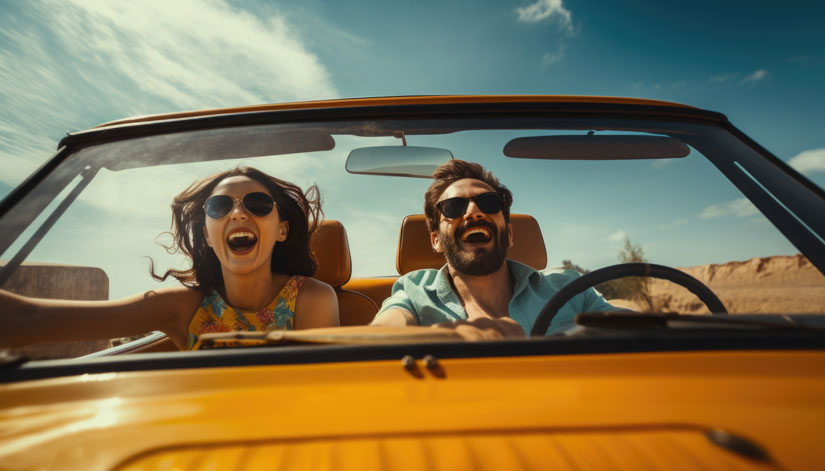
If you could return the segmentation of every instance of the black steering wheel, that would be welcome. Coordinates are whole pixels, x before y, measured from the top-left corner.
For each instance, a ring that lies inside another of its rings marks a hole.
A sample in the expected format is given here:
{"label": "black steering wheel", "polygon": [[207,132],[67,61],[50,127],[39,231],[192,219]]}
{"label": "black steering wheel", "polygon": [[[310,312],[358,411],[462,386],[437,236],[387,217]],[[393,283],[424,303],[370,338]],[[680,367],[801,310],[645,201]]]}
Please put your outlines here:
{"label": "black steering wheel", "polygon": [[540,312],[530,332],[530,336],[543,336],[560,309],[573,297],[589,288],[610,280],[631,276],[650,277],[668,280],[684,287],[697,296],[709,309],[713,315],[724,315],[729,314],[719,298],[705,285],[700,281],[686,273],[666,266],[646,263],[626,263],[602,268],[586,274],[567,284],[550,299]]}

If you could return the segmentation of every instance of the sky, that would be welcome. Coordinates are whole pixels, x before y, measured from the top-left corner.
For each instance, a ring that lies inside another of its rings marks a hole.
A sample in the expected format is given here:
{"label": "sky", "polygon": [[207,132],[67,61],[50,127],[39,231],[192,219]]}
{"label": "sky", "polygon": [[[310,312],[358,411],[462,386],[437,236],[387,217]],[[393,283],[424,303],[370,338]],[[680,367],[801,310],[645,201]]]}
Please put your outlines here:
{"label": "sky", "polygon": [[[678,102],[726,114],[736,126],[822,187],[825,183],[825,2],[701,1],[692,2],[559,0],[433,1],[424,0],[263,2],[250,0],[102,1],[95,0],[25,1],[0,0],[0,198],[48,159],[62,135],[123,117],[197,109],[333,98],[435,94],[553,94],[627,96]],[[733,213],[740,209],[732,199],[715,210]]]}

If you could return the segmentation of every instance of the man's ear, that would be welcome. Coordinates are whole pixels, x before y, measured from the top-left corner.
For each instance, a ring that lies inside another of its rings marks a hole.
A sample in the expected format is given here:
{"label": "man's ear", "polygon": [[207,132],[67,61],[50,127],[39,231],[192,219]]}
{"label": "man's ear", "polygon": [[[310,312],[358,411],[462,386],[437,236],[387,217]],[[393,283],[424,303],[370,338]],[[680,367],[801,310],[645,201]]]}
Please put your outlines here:
{"label": "man's ear", "polygon": [[507,248],[511,248],[514,244],[514,242],[512,224],[508,223],[507,226],[509,243]]}
{"label": "man's ear", "polygon": [[204,236],[207,246],[211,247],[211,243],[210,242],[208,233],[206,227],[206,225],[205,224],[202,228]]}
{"label": "man's ear", "polygon": [[280,222],[279,226],[279,233],[277,238],[275,239],[278,241],[283,241],[287,238],[289,231],[289,221],[285,220]]}
{"label": "man's ear", "polygon": [[443,253],[443,248],[438,237],[438,232],[436,231],[432,231],[434,232],[430,232],[431,241],[431,245],[433,249],[436,253]]}

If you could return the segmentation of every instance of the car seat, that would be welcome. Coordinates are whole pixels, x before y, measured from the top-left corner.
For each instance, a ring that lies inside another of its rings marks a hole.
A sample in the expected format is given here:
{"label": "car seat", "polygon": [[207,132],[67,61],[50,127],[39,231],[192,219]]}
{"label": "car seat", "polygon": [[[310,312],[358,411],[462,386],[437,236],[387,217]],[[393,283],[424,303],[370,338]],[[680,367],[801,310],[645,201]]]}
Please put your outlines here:
{"label": "car seat", "polygon": [[342,288],[351,278],[351,257],[345,227],[337,220],[324,220],[312,236],[310,242],[310,247],[319,265],[314,277],[331,285],[335,290],[338,300],[340,321],[342,326],[353,325],[365,325],[370,323],[378,311],[378,305],[373,299],[359,292]]}
{"label": "car seat", "polygon": [[[443,254],[435,252],[431,245],[429,231],[426,224],[426,216],[422,214],[407,216],[402,222],[397,251],[396,264],[398,273],[402,275],[418,269],[442,267],[445,263]],[[532,216],[525,214],[510,214],[510,222],[513,228],[513,246],[508,248],[507,257],[539,270],[545,269],[547,262],[547,256],[545,244],[538,223]]]}

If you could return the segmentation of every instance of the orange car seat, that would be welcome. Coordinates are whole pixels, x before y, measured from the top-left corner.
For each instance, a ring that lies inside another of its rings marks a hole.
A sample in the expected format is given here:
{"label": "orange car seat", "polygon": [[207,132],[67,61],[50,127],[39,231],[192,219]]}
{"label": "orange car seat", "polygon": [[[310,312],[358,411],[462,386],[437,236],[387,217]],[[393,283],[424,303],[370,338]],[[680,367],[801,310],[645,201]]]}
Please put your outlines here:
{"label": "orange car seat", "polygon": [[[434,251],[430,242],[430,235],[426,225],[426,215],[420,214],[407,216],[402,223],[397,252],[396,264],[398,273],[402,275],[418,269],[431,268],[440,268],[446,262],[443,255]],[[508,258],[518,261],[539,270],[544,269],[547,263],[547,254],[540,228],[537,222],[532,216],[524,214],[511,214],[510,219],[513,229],[514,245],[508,249],[507,254]]]}
{"label": "orange car seat", "polygon": [[311,238],[310,247],[316,258],[318,269],[313,277],[329,284],[335,289],[338,299],[340,321],[342,326],[353,325],[365,325],[371,322],[378,310],[378,304],[371,298],[359,292],[342,288],[351,278],[351,257],[345,227],[337,220],[324,220]]}

